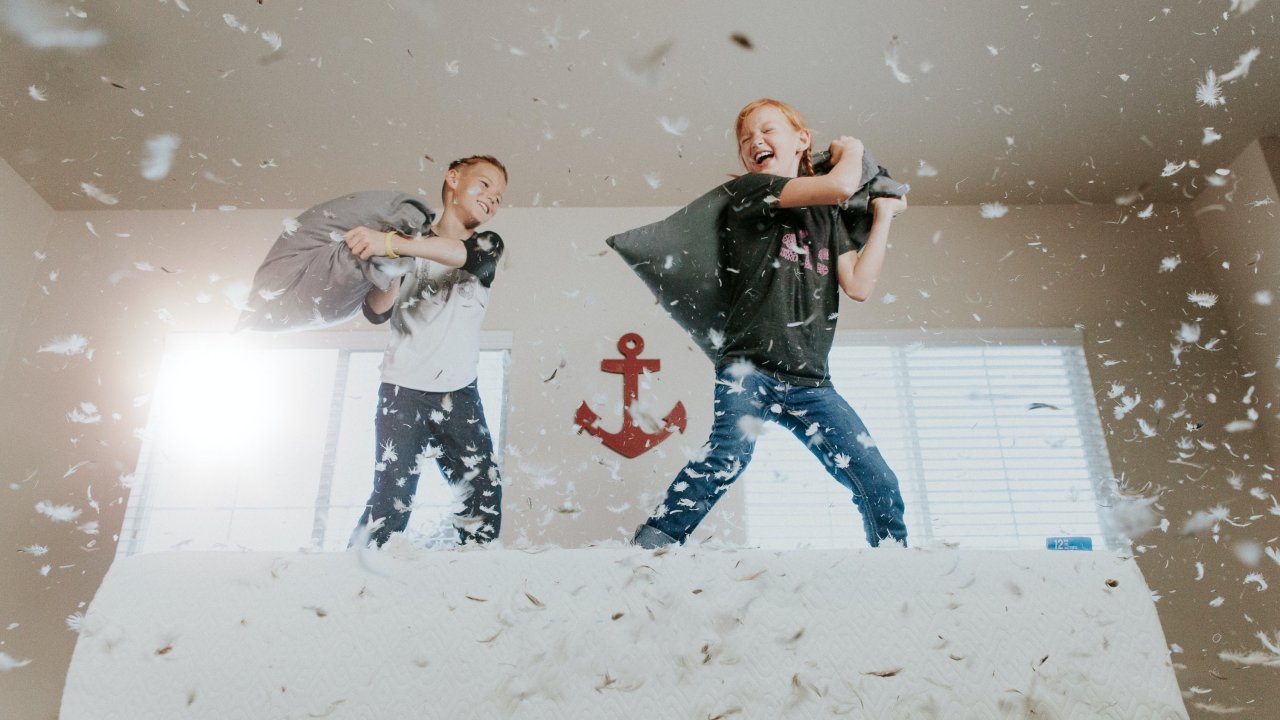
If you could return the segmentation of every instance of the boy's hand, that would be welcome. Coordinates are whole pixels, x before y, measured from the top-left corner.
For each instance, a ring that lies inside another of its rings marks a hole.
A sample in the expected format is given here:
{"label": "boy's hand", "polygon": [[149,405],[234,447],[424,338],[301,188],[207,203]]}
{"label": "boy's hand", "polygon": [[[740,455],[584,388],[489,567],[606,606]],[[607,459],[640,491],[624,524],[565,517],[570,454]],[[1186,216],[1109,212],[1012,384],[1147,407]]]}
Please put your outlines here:
{"label": "boy's hand", "polygon": [[890,219],[896,217],[906,211],[908,204],[905,198],[889,197],[876,197],[871,200],[871,204],[875,218],[886,217],[886,213]]}
{"label": "boy's hand", "polygon": [[859,139],[849,136],[841,136],[832,141],[830,148],[830,161],[833,166],[839,163],[845,152],[850,152],[854,154],[860,154],[865,151],[863,144]]}
{"label": "boy's hand", "polygon": [[354,254],[362,260],[366,260],[374,256],[384,256],[386,244],[385,239],[386,233],[377,231],[363,226],[359,226],[345,233],[345,242]]}

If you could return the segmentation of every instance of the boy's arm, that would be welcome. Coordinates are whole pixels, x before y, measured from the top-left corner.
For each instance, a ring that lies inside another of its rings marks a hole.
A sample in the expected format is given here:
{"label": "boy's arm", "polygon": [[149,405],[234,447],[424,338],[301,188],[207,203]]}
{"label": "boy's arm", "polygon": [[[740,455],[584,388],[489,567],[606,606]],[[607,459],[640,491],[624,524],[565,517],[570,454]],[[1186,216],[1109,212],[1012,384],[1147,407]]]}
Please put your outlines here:
{"label": "boy's arm", "polygon": [[797,177],[787,182],[779,198],[779,206],[785,208],[819,205],[835,205],[843,202],[857,192],[863,181],[862,170],[864,147],[859,139],[843,135],[831,143],[832,170],[824,175]]}
{"label": "boy's arm", "polygon": [[345,236],[347,246],[363,261],[375,256],[407,256],[418,257],[434,261],[451,268],[461,268],[465,263],[468,256],[463,241],[443,238],[434,235],[414,238],[407,238],[394,232],[380,232],[364,226],[360,226],[348,231]]}
{"label": "boy's arm", "polygon": [[382,324],[388,320],[399,294],[401,279],[396,277],[385,291],[375,286],[367,293],[362,309],[365,316],[369,321],[375,324]]}
{"label": "boy's arm", "polygon": [[852,250],[844,253],[838,258],[837,271],[838,281],[842,290],[855,301],[862,302],[871,296],[883,266],[887,249],[887,240],[892,219],[907,209],[907,203],[904,198],[878,197],[871,201],[874,217],[867,241],[860,253]]}

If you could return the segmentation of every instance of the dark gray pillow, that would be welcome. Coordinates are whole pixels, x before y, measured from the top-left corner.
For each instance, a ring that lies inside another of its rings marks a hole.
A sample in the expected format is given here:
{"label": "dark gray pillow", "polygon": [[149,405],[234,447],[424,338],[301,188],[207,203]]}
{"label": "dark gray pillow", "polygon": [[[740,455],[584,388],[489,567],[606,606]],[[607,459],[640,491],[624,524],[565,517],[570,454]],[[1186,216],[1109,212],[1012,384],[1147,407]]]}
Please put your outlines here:
{"label": "dark gray pillow", "polygon": [[348,230],[361,226],[413,236],[428,228],[435,214],[419,199],[401,192],[385,191],[355,192],[317,205],[298,215],[296,229],[281,234],[256,272],[246,309],[242,311],[236,328],[266,331],[287,331],[313,329],[341,323],[359,314],[366,294],[375,286],[385,290],[394,279],[413,268],[413,259],[376,257],[361,262],[345,244],[343,236]]}
{"label": "dark gray pillow", "polygon": [[[631,267],[656,297],[663,307],[714,363],[717,357],[716,339],[722,335],[729,308],[727,294],[723,289],[717,228],[731,197],[722,185],[710,191],[664,220],[609,237],[606,241]],[[871,226],[870,198],[883,196],[904,197],[910,187],[892,179],[884,168],[877,165],[869,151],[863,153],[863,185],[840,209],[840,215],[858,250],[865,245]],[[813,155],[815,174],[820,175],[830,171],[829,153],[823,152]]]}

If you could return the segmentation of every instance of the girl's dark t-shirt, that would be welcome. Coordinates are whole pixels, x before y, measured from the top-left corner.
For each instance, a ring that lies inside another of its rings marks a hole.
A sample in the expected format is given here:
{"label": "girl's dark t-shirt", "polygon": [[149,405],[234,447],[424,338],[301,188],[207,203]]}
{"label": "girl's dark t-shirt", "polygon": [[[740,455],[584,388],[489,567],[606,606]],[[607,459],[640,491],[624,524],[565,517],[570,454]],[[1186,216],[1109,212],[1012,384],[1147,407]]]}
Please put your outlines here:
{"label": "girl's dark t-shirt", "polygon": [[835,269],[840,255],[856,248],[834,206],[777,208],[778,199],[790,178],[765,174],[746,174],[724,185],[734,198],[722,217],[719,230],[720,258],[731,306],[718,365],[744,360],[777,379],[797,385],[814,387],[830,385],[827,360],[833,342],[839,304],[839,286]]}

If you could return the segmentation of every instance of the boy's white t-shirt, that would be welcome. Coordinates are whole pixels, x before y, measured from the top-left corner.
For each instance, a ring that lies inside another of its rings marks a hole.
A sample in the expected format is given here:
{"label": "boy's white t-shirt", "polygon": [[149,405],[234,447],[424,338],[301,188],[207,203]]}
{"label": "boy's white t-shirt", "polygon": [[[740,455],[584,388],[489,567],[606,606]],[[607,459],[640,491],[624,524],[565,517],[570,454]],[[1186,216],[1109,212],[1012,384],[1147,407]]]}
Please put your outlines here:
{"label": "boy's white t-shirt", "polygon": [[490,288],[503,247],[501,239],[496,233],[486,232],[473,235],[465,241],[468,261],[460,268],[450,268],[430,260],[415,258],[412,270],[402,278],[397,301],[390,314],[392,337],[384,353],[381,369],[383,382],[421,391],[448,392],[465,387],[476,379],[480,348],[479,337],[489,300]]}

